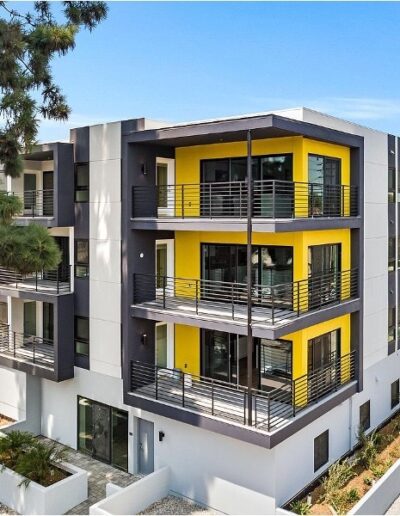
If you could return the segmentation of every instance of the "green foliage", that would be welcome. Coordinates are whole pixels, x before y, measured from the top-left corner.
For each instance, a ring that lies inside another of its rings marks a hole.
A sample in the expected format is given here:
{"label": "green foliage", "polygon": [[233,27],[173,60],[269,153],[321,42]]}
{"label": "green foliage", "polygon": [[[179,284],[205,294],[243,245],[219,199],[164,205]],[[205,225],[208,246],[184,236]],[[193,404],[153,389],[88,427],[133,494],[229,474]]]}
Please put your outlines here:
{"label": "green foliage", "polygon": [[62,1],[64,18],[61,22],[52,15],[52,3],[44,1],[34,2],[32,12],[22,13],[9,6],[8,2],[0,1],[0,8],[3,15],[0,20],[0,117],[5,120],[4,127],[0,128],[0,160],[3,164],[5,173],[13,177],[19,176],[22,170],[22,162],[20,154],[29,150],[36,137],[39,117],[63,121],[69,117],[70,109],[60,87],[54,82],[51,72],[51,63],[54,57],[65,55],[75,47],[76,36],[81,28],[92,30],[107,16],[107,6],[103,1]]}
{"label": "green foliage", "polygon": [[385,472],[385,467],[381,464],[372,464],[370,468],[371,471],[375,478],[378,479],[382,477]]}
{"label": "green foliage", "polygon": [[290,510],[295,513],[301,515],[305,515],[309,514],[312,506],[305,501],[303,500],[295,500],[297,501],[293,501],[290,505]]}
{"label": "green foliage", "polygon": [[346,514],[351,507],[361,498],[357,490],[353,488],[348,491],[345,490],[341,491],[336,491],[331,501],[332,506],[338,514]]}
{"label": "green foliage", "polygon": [[47,444],[43,442],[36,440],[34,444],[26,449],[24,453],[19,454],[14,470],[26,478],[22,483],[26,488],[30,481],[34,481],[42,485],[46,485],[49,483],[49,479],[54,475],[55,466],[66,459],[66,448],[61,448],[55,443]]}
{"label": "green foliage", "polygon": [[364,484],[368,486],[372,486],[373,483],[373,479],[370,477],[365,477],[363,480]]}
{"label": "green foliage", "polygon": [[43,270],[50,270],[55,269],[61,260],[61,253],[55,240],[50,234],[46,228],[35,224],[31,224],[25,227],[9,226],[0,225],[0,265],[8,269],[12,269],[19,273],[25,274]]}
{"label": "green foliage", "polygon": [[21,484],[26,487],[30,481],[34,481],[42,485],[50,485],[55,476],[59,463],[66,460],[66,448],[60,446],[55,443],[48,444],[39,440],[32,434],[28,432],[14,431],[0,437],[0,463],[2,467],[7,467],[15,471],[26,478]]}
{"label": "green foliage", "polygon": [[0,437],[0,462],[3,466],[13,469],[15,466],[20,454],[26,451],[34,442],[34,437],[30,432],[13,431]]}
{"label": "green foliage", "polygon": [[23,208],[23,204],[20,198],[14,195],[9,194],[6,192],[0,192],[0,224],[6,225],[10,225],[14,216],[21,212]]}
{"label": "green foliage", "polygon": [[346,459],[340,462],[337,462],[330,467],[327,474],[321,482],[324,494],[323,495],[323,500],[325,503],[333,505],[333,501],[342,488],[347,484],[349,480],[355,476],[354,468],[350,463],[348,459]]}
{"label": "green foliage", "polygon": [[375,462],[378,452],[378,447],[381,442],[381,436],[375,431],[367,436],[363,430],[359,430],[358,435],[358,439],[361,446],[361,450],[357,453],[357,460],[360,465],[367,469],[371,469],[371,467]]}

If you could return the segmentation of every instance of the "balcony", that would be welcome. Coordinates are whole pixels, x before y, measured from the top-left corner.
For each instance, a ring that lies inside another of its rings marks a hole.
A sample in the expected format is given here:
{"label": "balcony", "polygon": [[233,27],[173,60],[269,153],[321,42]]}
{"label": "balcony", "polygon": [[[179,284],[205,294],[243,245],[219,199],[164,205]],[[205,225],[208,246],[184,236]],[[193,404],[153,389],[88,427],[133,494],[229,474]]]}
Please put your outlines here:
{"label": "balcony", "polygon": [[27,335],[10,330],[9,326],[0,322],[0,356],[6,357],[15,360],[47,369],[54,370],[54,344],[51,340],[31,335]]}
{"label": "balcony", "polygon": [[21,274],[11,269],[0,268],[0,290],[4,289],[21,291],[34,292],[53,295],[66,294],[71,292],[71,265],[64,265],[60,268],[55,270],[46,271],[42,271],[26,274]]}
{"label": "balcony", "polygon": [[[134,274],[133,316],[156,320],[173,322],[226,330],[225,323],[236,324],[235,332],[245,333],[247,321],[247,285],[243,283],[236,283],[140,274]],[[341,306],[346,309],[345,304],[358,298],[358,269],[353,269],[340,272],[330,272],[312,276],[304,280],[275,285],[263,285],[253,284],[252,289],[252,321],[254,336],[274,338],[290,332],[285,327],[294,321],[303,320],[305,327],[311,323],[305,319],[312,314],[318,314],[319,319],[324,320],[324,311],[328,312],[332,307]],[[280,335],[270,331],[281,328]],[[218,322],[222,324],[221,329],[215,326]]]}
{"label": "balcony", "polygon": [[51,188],[47,190],[37,190],[25,191],[22,193],[14,193],[19,197],[20,197],[23,203],[23,209],[18,217],[31,219],[32,218],[38,219],[39,218],[52,218],[54,215],[54,192]]}
{"label": "balcony", "polygon": [[[335,356],[323,367],[294,380],[290,380],[281,386],[269,391],[251,389],[250,391],[244,386],[231,384],[205,377],[184,373],[179,370],[163,368],[136,361],[131,361],[130,395],[140,397],[181,408],[188,411],[240,425],[249,426],[253,429],[270,433],[282,428],[291,422],[306,409],[323,401],[328,396],[336,392],[355,380],[355,351],[340,357]],[[249,414],[248,403],[250,395],[252,400],[252,410]]]}
{"label": "balcony", "polygon": [[[132,190],[132,219],[135,229],[150,229],[150,220],[158,228],[180,229],[189,223],[194,227],[201,228],[212,221],[214,230],[220,225],[225,229],[240,230],[247,217],[247,196],[248,190],[246,182],[218,182],[212,183],[170,185],[134,186]],[[252,215],[255,228],[277,231],[279,227],[289,230],[296,228],[316,228],[316,218],[323,227],[356,227],[359,213],[358,204],[358,190],[356,186],[336,185],[327,185],[274,180],[254,180]],[[290,221],[293,227],[287,228]]]}

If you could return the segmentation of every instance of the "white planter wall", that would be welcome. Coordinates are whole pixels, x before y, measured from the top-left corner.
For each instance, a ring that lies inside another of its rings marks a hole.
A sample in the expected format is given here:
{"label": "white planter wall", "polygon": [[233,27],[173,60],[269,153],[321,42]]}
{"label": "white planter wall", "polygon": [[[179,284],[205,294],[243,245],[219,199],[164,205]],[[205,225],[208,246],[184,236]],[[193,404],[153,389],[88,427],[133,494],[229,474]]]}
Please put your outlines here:
{"label": "white planter wall", "polygon": [[62,468],[71,473],[72,475],[49,487],[44,487],[34,482],[30,482],[26,488],[20,485],[25,478],[6,467],[0,474],[0,502],[21,514],[39,514],[43,515],[54,514],[64,514],[69,510],[84,501],[88,498],[88,489],[87,472],[68,463],[62,463]]}

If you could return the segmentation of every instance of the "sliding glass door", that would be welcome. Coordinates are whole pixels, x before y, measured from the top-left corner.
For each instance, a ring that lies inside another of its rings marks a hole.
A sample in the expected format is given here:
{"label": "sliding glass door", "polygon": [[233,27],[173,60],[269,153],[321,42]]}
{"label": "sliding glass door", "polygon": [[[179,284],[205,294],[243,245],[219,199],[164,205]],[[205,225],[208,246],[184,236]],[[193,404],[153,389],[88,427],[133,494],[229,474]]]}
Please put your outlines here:
{"label": "sliding glass door", "polygon": [[340,216],[342,211],[341,180],[341,163],[340,159],[314,155],[309,155],[309,199],[309,212],[310,216]]}
{"label": "sliding glass door", "polygon": [[340,355],[340,330],[335,330],[308,341],[308,369],[309,379],[308,384],[309,394],[312,398],[316,398],[325,394],[340,378],[340,367],[336,360]]}
{"label": "sliding glass door", "polygon": [[110,406],[82,397],[78,397],[78,449],[83,452],[88,454],[99,460],[109,463],[114,466],[126,471],[128,468],[128,413]]}
{"label": "sliding glass door", "polygon": [[325,244],[327,245],[309,246],[309,298],[310,308],[317,308],[322,305],[329,303],[333,301],[340,300],[341,282],[340,271],[341,273],[341,244]]}

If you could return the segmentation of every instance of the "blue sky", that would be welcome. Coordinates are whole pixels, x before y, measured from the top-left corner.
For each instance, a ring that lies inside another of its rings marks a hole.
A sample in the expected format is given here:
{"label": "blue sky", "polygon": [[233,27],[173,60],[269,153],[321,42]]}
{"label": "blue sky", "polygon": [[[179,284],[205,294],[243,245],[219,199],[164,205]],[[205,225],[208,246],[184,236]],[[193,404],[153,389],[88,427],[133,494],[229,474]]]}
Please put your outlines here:
{"label": "blue sky", "polygon": [[166,3],[109,2],[109,18],[92,33],[84,32],[78,36],[76,49],[68,55],[54,62],[55,77],[67,95],[73,111],[69,124],[42,123],[40,139],[67,138],[69,127],[104,121],[144,116],[160,120],[181,121],[262,111],[270,109],[304,105],[390,132],[400,134],[400,39],[399,35],[400,3],[369,2],[339,3],[311,2],[259,3]]}

